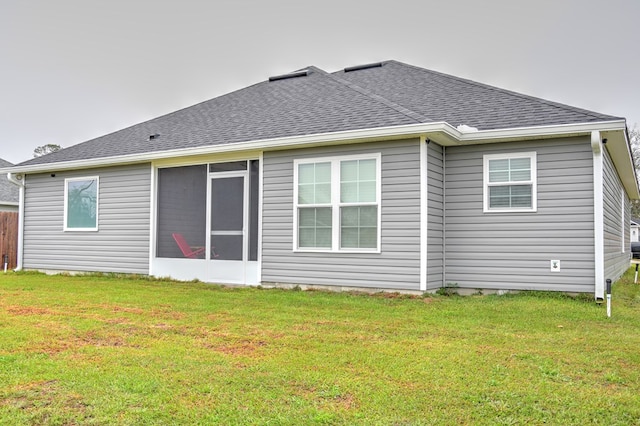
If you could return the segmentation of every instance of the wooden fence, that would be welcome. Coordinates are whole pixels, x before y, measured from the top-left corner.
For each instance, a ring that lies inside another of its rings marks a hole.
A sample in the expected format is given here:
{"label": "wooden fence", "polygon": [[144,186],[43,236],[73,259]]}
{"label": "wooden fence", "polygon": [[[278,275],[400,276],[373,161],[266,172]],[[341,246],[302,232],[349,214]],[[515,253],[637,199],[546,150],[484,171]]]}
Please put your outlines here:
{"label": "wooden fence", "polygon": [[18,226],[18,212],[0,212],[0,271],[2,271],[4,267],[5,255],[8,256],[8,269],[14,269],[17,265]]}

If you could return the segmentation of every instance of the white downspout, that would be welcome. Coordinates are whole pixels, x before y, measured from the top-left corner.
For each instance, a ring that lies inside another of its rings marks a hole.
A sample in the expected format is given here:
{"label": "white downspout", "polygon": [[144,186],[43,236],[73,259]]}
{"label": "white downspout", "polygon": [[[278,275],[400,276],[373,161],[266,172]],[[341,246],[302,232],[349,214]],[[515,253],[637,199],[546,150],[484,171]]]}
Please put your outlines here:
{"label": "white downspout", "polygon": [[20,271],[23,267],[23,254],[24,208],[25,179],[23,174],[8,173],[7,176],[8,180],[19,187],[19,205],[18,228],[18,236],[17,259],[17,263],[15,271]]}
{"label": "white downspout", "polygon": [[596,301],[604,301],[605,282],[604,275],[604,223],[603,180],[603,148],[600,133],[599,131],[592,131],[591,136],[591,144],[593,155],[593,174],[594,208],[594,249],[595,297]]}
{"label": "white downspout", "polygon": [[428,261],[428,190],[429,186],[428,177],[428,145],[431,141],[424,136],[421,135],[419,144],[420,164],[420,280],[419,285],[422,292],[427,291]]}

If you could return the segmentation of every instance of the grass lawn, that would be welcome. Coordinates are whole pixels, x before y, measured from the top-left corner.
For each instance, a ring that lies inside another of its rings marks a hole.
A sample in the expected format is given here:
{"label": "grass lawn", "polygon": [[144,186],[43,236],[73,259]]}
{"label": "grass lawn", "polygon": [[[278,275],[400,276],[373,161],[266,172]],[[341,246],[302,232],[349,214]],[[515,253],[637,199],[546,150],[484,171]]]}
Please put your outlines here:
{"label": "grass lawn", "polygon": [[596,305],[590,297],[573,298],[551,293],[496,296],[460,296],[407,297],[218,287],[210,285],[89,276],[48,276],[32,273],[11,273],[0,276],[0,424],[131,424],[368,424],[397,425],[432,424],[640,424],[640,285],[632,284],[632,270],[614,286],[612,318],[607,319],[605,307]]}

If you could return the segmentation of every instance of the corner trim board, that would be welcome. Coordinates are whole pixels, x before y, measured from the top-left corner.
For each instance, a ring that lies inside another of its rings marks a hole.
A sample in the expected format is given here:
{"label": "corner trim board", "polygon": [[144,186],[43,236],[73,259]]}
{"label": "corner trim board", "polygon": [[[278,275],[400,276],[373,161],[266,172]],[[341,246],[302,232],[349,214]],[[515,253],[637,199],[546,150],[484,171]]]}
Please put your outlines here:
{"label": "corner trim board", "polygon": [[420,291],[426,291],[427,289],[428,235],[428,148],[425,135],[420,138],[419,150],[420,156]]}
{"label": "corner trim board", "polygon": [[595,286],[594,295],[596,300],[600,300],[604,299],[604,216],[603,207],[604,203],[603,198],[603,160],[602,151],[603,149],[599,130],[591,132],[591,145],[593,153],[593,179],[594,201],[594,277]]}

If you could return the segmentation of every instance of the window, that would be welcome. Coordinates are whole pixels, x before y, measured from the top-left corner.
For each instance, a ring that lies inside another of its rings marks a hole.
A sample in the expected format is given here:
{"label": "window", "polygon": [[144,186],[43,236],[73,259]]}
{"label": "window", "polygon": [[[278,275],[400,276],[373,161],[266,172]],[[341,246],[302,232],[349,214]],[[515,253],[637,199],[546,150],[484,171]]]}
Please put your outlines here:
{"label": "window", "polygon": [[524,153],[500,154],[485,155],[483,167],[484,173],[484,212],[515,212],[519,211],[528,212],[536,211],[537,206],[536,193],[536,152]]}
{"label": "window", "polygon": [[295,173],[294,250],[354,251],[379,251],[380,195],[380,154],[365,156],[355,156],[306,160],[298,160],[294,162]]}
{"label": "window", "polygon": [[98,209],[99,177],[85,177],[83,178],[73,178],[65,179],[65,198],[64,221],[64,231],[96,231],[98,228]]}

